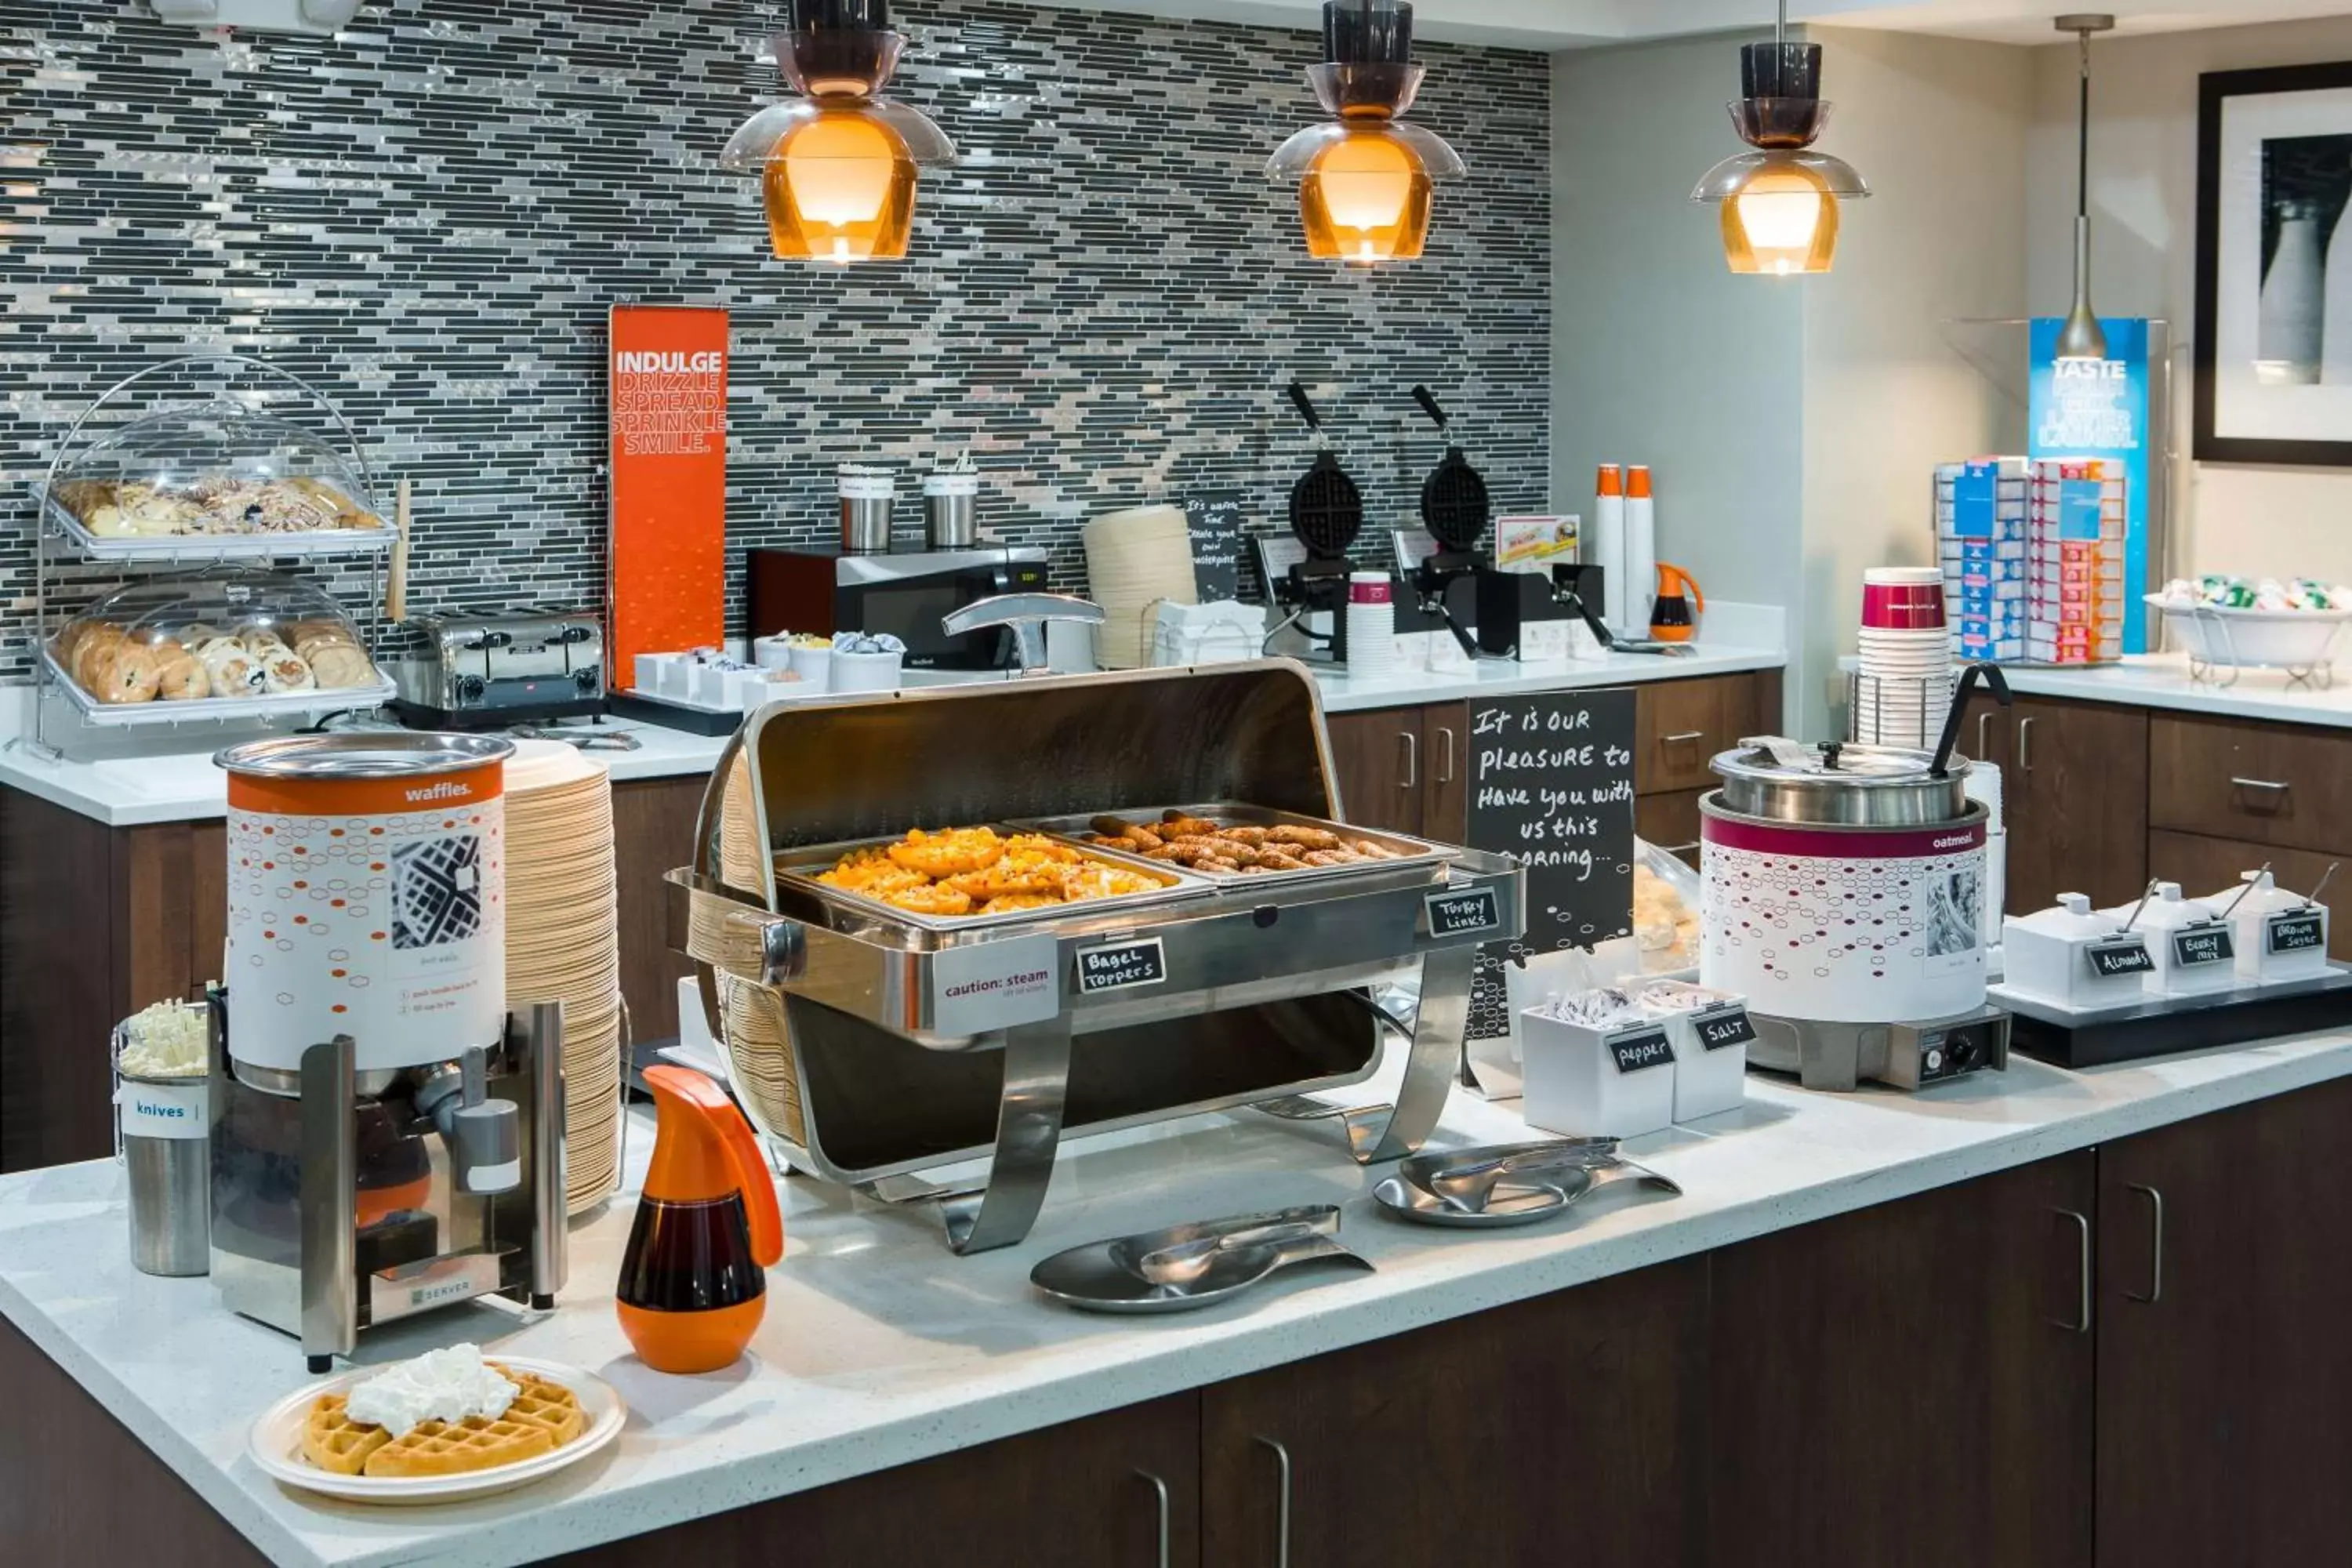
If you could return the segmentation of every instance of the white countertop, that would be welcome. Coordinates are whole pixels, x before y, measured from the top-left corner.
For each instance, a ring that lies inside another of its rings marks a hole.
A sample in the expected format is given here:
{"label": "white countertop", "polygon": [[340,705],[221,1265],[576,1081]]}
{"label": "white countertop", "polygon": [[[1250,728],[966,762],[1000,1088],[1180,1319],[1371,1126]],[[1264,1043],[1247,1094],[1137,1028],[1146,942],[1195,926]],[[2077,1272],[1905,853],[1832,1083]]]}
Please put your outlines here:
{"label": "white countertop", "polygon": [[[2315,689],[2291,681],[2284,671],[2252,668],[2236,671],[2230,685],[2191,680],[2185,654],[2129,656],[2116,664],[2080,667],[2000,665],[2004,678],[2016,693],[2152,708],[2227,718],[2352,728],[2352,679],[2327,689]],[[1858,668],[1859,658],[1850,654],[1838,661],[1841,671],[1850,674]]]}
{"label": "white countertop", "polygon": [[[209,759],[227,740],[190,731],[133,742],[136,751],[114,742],[110,753],[87,752],[79,742],[70,757],[50,762],[7,742],[26,731],[30,688],[0,689],[0,782],[112,826],[221,817],[226,813],[226,776]],[[1503,695],[1722,674],[1781,667],[1786,655],[1770,648],[1694,644],[1691,656],[1677,658],[1611,654],[1600,659],[1532,665],[1494,660],[1459,676],[1419,671],[1375,680],[1353,679],[1339,671],[1318,672],[1325,707],[1334,712],[1453,700],[1474,695]],[[613,721],[607,727],[635,735],[640,745],[635,751],[594,751],[616,782],[708,773],[725,742],[636,722]]]}
{"label": "white countertop", "polygon": [[[724,1373],[677,1379],[649,1373],[628,1353],[607,1296],[631,1214],[622,1202],[575,1229],[564,1305],[533,1322],[480,1303],[392,1325],[362,1340],[362,1357],[375,1363],[465,1339],[592,1368],[622,1391],[632,1415],[615,1447],[554,1479],[494,1500],[441,1509],[370,1509],[318,1502],[264,1479],[243,1455],[253,1418],[306,1379],[294,1342],[221,1311],[205,1279],[152,1279],[128,1265],[121,1171],[103,1161],[0,1178],[0,1310],[271,1559],[282,1564],[509,1564],[629,1535],[1268,1367],[1916,1193],[2351,1073],[2352,1035],[2335,1033],[2076,1073],[2028,1061],[1912,1096],[1880,1090],[1837,1097],[1751,1078],[1746,1109],[1634,1143],[1629,1151],[1685,1185],[1686,1196],[1662,1201],[1612,1188],[1574,1223],[1484,1233],[1424,1229],[1384,1218],[1366,1197],[1373,1178],[1347,1161],[1333,1131],[1244,1115],[1199,1118],[1066,1152],[1036,1232],[1023,1246],[964,1259],[950,1255],[927,1214],[884,1211],[797,1179],[786,1184],[787,1256],[771,1274],[770,1307],[750,1358]],[[1196,1217],[1330,1200],[1346,1204],[1344,1239],[1379,1265],[1375,1275],[1298,1268],[1249,1297],[1190,1316],[1153,1319],[1088,1317],[1045,1302],[1025,1283],[1035,1260],[1069,1245]],[[1457,1092],[1435,1142],[1452,1145],[1526,1136],[1511,1111]]]}
{"label": "white countertop", "polygon": [[2292,684],[2284,671],[2251,668],[2236,671],[2234,682],[2226,686],[2191,681],[2185,655],[2132,656],[2115,665],[2090,667],[2001,667],[2013,690],[2019,693],[2108,702],[2231,718],[2352,728],[2352,680],[2322,690]]}

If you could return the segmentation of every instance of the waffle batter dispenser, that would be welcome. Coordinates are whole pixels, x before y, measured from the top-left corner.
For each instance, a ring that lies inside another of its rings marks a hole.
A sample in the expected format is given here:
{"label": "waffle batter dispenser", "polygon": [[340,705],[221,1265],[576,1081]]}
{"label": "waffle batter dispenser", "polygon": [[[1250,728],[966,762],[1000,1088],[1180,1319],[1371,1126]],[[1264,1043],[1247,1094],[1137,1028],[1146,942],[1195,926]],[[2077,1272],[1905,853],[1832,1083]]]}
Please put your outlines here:
{"label": "waffle batter dispenser", "polygon": [[508,742],[458,735],[355,732],[251,742],[215,759],[228,773],[228,987],[211,990],[211,1278],[229,1309],[299,1337],[313,1373],[354,1350],[361,1329],[490,1293],[549,1308],[564,1278],[561,1006],[546,1003],[509,1016],[505,999],[503,771]]}

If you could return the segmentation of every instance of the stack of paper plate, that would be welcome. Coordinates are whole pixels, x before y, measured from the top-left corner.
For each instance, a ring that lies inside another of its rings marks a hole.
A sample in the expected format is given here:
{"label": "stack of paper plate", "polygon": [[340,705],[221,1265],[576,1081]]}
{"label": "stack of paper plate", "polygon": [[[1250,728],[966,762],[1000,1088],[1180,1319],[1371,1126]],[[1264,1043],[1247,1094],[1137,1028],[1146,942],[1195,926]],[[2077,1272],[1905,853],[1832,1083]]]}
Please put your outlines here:
{"label": "stack of paper plate", "polygon": [[507,996],[510,1011],[553,1000],[563,1007],[562,1065],[565,1081],[565,1176],[568,1210],[576,1215],[615,1191],[619,1177],[620,1084],[623,1030],[611,788],[604,766],[569,745],[551,741],[521,741],[506,769]]}
{"label": "stack of paper plate", "polygon": [[774,990],[722,972],[717,977],[731,1084],[762,1130],[801,1144],[806,1142],[796,1069],[790,1048],[782,999]]}
{"label": "stack of paper plate", "polygon": [[1155,506],[1112,512],[1087,522],[1083,531],[1091,597],[1105,612],[1096,637],[1096,661],[1102,668],[1131,668],[1149,664],[1151,636],[1161,602],[1191,606],[1198,601],[1188,520],[1181,508]]}

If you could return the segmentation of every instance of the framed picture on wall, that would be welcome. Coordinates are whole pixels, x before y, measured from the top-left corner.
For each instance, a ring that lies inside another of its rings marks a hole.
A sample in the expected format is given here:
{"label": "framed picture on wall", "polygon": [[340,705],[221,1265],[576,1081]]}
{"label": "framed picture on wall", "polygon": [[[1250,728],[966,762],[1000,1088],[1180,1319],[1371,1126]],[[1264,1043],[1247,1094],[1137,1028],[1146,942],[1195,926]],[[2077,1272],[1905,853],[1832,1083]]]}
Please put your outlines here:
{"label": "framed picture on wall", "polygon": [[2352,62],[2341,62],[2201,75],[2199,149],[2193,455],[2198,460],[2352,467]]}

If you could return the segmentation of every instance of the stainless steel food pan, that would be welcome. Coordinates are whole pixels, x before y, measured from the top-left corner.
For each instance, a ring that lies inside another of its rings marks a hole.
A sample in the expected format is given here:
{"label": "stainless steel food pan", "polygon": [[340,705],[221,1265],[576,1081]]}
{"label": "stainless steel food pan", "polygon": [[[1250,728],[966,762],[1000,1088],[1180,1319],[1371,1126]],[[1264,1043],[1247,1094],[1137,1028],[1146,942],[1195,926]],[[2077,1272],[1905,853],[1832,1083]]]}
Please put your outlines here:
{"label": "stainless steel food pan", "polygon": [[[1024,820],[1013,826],[1069,838],[1087,849],[1114,855],[1121,852],[1087,841],[1097,817],[1113,817],[1149,828],[1170,810],[1233,826],[1290,826],[1330,832],[1344,839],[1369,841],[1396,857],[1391,859],[1298,869],[1234,874],[1182,868],[1219,887],[1239,886],[1255,889],[1328,879],[1415,871],[1417,880],[1442,880],[1442,868],[1459,852],[1447,847],[1397,833],[1367,828],[1307,814],[1238,802],[1227,801],[1199,805],[1150,806]],[[1153,866],[1171,864],[1139,857],[1142,864]]]}
{"label": "stainless steel food pan", "polygon": [[[1076,846],[1090,858],[1153,878],[1161,884],[1156,890],[1108,896],[992,915],[937,916],[905,910],[877,898],[820,881],[817,877],[849,854],[898,843],[901,836],[797,847],[776,854],[773,862],[780,892],[790,888],[829,906],[845,906],[866,917],[901,923],[933,932],[983,931],[1050,923],[1071,917],[1147,909],[1211,894],[1216,886],[1209,878],[1177,867],[1085,844]],[[983,824],[1005,837],[1033,830],[1006,824]]]}

